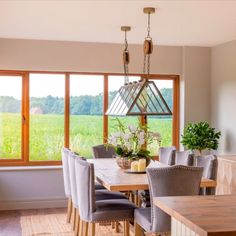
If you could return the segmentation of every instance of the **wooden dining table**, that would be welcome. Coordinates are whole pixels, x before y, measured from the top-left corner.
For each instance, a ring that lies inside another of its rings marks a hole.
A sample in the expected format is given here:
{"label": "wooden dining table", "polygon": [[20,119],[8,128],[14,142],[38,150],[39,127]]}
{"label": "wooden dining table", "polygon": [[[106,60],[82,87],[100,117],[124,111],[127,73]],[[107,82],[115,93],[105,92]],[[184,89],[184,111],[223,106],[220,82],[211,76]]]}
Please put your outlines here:
{"label": "wooden dining table", "polygon": [[[126,170],[120,168],[117,164],[114,158],[99,159],[101,158],[98,159],[89,159],[88,161],[94,164],[95,173],[96,181],[103,185],[106,188],[111,191],[119,191],[148,190],[148,181],[146,173],[142,174],[140,174],[126,173]],[[213,180],[205,178],[202,178],[202,180],[200,186],[203,187],[216,187],[217,183]],[[156,161],[151,161],[149,167],[166,167],[167,165],[161,163]]]}
{"label": "wooden dining table", "polygon": [[236,195],[213,195],[211,196],[179,196],[157,197],[153,197],[154,204],[169,215],[171,216],[171,235],[176,236],[176,235],[187,236],[236,236],[236,214],[235,216],[236,209]]}

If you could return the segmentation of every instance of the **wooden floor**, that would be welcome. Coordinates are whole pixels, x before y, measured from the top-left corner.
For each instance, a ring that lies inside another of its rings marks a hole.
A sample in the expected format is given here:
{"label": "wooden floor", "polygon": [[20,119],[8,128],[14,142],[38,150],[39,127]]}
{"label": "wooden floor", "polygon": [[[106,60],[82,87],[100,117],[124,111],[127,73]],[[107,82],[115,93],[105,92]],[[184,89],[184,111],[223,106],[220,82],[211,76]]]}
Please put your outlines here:
{"label": "wooden floor", "polygon": [[[59,208],[61,209],[47,209],[29,210],[7,211],[0,211],[0,236],[72,236],[74,235],[70,224],[66,223],[66,209]],[[120,226],[120,233],[115,233],[114,229],[111,228],[111,226],[101,226],[99,224],[96,228],[96,236],[120,236],[124,234],[122,232],[124,228]],[[133,235],[131,231],[131,236]]]}

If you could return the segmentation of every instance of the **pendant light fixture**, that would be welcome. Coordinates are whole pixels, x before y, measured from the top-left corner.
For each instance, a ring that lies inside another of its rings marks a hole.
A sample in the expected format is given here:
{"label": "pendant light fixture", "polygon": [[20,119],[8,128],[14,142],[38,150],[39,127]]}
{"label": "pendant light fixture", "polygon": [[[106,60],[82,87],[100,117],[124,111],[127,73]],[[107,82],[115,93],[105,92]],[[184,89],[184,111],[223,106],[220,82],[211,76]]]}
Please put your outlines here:
{"label": "pendant light fixture", "polygon": [[133,82],[129,82],[128,75],[128,66],[130,59],[128,48],[127,31],[130,31],[131,27],[127,26],[122,26],[121,30],[125,32],[125,47],[123,53],[124,75],[125,79],[124,84],[118,91],[115,97],[106,113],[108,115],[120,116],[137,115],[173,115],[168,105],[154,82],[148,79],[150,72],[150,57],[153,51],[153,44],[152,39],[150,35],[150,15],[155,13],[155,8],[148,7],[143,9],[143,12],[148,15],[148,20],[147,35],[145,38],[143,46],[144,55],[143,68],[143,73],[144,75],[142,80]]}

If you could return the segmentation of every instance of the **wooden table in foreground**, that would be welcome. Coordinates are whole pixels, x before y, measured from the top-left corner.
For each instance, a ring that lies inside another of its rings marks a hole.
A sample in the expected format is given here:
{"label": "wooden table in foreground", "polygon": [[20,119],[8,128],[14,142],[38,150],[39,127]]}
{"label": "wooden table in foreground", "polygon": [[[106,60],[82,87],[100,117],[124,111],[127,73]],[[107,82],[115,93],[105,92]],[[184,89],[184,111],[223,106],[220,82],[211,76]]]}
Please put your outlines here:
{"label": "wooden table in foreground", "polygon": [[[115,159],[110,159],[106,158],[108,159],[89,159],[88,161],[94,164],[96,180],[109,190],[112,191],[121,191],[144,190],[148,190],[148,182],[146,174],[131,174],[125,173],[123,169],[119,168],[117,164],[116,163]],[[216,187],[216,181],[204,178],[202,178],[201,185],[201,187]],[[159,162],[154,162],[152,161],[150,165],[153,166],[162,167],[167,165],[162,164]]]}
{"label": "wooden table in foreground", "polygon": [[214,196],[198,196],[158,197],[154,198],[154,204],[171,216],[172,221],[171,230],[171,235],[174,236],[236,236],[236,195],[216,195]]}

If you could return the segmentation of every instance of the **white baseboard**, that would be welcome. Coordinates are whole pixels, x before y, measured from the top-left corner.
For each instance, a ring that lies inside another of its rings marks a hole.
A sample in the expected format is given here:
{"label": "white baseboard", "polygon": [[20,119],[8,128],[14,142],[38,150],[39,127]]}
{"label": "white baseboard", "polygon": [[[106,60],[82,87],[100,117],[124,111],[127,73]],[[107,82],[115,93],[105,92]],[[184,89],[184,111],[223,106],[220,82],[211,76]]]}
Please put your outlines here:
{"label": "white baseboard", "polygon": [[0,210],[10,210],[27,209],[31,209],[50,208],[59,208],[66,207],[67,205],[67,199],[65,198],[56,198],[52,199],[33,199],[9,201],[0,201]]}

